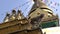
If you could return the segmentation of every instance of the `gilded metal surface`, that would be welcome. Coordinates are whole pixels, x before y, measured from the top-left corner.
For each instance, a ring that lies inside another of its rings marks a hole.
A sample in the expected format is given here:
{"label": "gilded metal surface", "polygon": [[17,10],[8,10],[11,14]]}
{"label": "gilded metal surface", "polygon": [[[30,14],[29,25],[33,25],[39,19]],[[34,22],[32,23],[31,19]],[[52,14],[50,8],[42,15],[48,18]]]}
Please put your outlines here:
{"label": "gilded metal surface", "polygon": [[[22,16],[22,14],[20,13],[20,10],[18,10],[18,13],[16,14],[16,11],[14,10],[12,11],[12,15],[10,16],[10,19],[11,21],[8,22],[8,21],[1,24],[0,24],[0,34],[44,34],[42,33],[41,29],[38,29],[39,28],[39,26],[38,27],[36,26],[37,28],[34,28],[35,24],[37,24],[37,25],[42,25],[40,23],[42,23],[42,22],[48,22],[48,21],[58,20],[58,17],[54,15],[53,14],[52,10],[51,10],[42,2],[40,0],[34,0],[35,4],[33,6],[28,16],[29,18],[28,19],[23,16]],[[44,14],[43,18],[41,18],[41,14]],[[32,23],[35,23],[35,24],[32,24]],[[39,18],[38,16],[40,16]],[[16,18],[16,17],[18,17]],[[35,17],[37,17],[35,18]],[[23,18],[22,17],[23,17]],[[38,24],[37,23],[38,23]]]}

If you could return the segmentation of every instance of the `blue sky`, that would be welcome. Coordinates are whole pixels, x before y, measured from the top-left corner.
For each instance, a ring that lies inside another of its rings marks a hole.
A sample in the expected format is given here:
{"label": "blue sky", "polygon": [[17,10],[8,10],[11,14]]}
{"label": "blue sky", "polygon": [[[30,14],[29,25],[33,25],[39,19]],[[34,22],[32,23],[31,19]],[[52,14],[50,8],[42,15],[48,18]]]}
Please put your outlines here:
{"label": "blue sky", "polygon": [[19,6],[19,2],[16,0],[0,0],[0,22],[2,22],[7,12],[11,12],[11,8],[12,9],[16,7]]}
{"label": "blue sky", "polygon": [[[50,6],[49,6],[53,11],[54,13],[59,15],[60,18],[60,0],[55,0],[50,0],[50,3],[52,1],[52,5],[51,3]],[[59,7],[58,5],[54,5],[55,2],[56,4],[59,3]],[[56,10],[57,8],[57,12]],[[48,2],[48,4],[49,4],[49,3]],[[54,7],[54,8],[53,9],[53,7]]]}
{"label": "blue sky", "polygon": [[[17,9],[15,10],[20,9],[21,9],[23,14],[26,16],[27,14],[28,16],[28,13],[34,3],[30,2],[32,0],[0,0],[0,23],[4,21],[3,20],[7,12],[11,13],[12,9]],[[60,17],[60,11],[59,13],[60,10],[56,11],[55,10],[55,9],[50,6],[49,5],[50,9],[51,7],[54,12],[55,13],[59,14]],[[60,2],[60,0],[51,0],[49,1],[56,2]],[[55,8],[60,9],[60,5],[59,7],[57,6],[55,6]],[[53,4],[52,6],[54,6]],[[27,1],[28,1],[28,2],[27,3]],[[27,7],[28,7],[28,8],[27,9]]]}

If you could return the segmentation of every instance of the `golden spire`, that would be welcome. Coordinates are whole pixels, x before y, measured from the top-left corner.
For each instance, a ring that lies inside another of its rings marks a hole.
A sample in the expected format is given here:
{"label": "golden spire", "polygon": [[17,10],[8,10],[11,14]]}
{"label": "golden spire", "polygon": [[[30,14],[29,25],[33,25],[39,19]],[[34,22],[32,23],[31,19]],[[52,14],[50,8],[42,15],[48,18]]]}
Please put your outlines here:
{"label": "golden spire", "polygon": [[[34,5],[33,5],[31,10],[30,10],[29,14],[31,14],[32,10],[36,10],[34,9],[41,8],[49,8],[45,5],[47,4],[45,4],[40,0],[32,0],[34,1]],[[34,12],[35,11],[33,11],[33,12]]]}

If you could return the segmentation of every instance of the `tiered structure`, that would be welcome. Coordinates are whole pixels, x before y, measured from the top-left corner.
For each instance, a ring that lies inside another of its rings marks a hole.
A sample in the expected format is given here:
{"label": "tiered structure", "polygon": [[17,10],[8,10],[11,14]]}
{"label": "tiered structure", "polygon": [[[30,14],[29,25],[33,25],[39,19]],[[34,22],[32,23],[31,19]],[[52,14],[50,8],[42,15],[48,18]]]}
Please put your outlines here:
{"label": "tiered structure", "polygon": [[[59,23],[57,22],[59,22],[58,17],[57,15],[54,15],[52,10],[48,8],[50,7],[46,6],[47,5],[42,2],[40,1],[42,0],[34,0],[35,2],[35,3],[32,8],[28,16],[29,16],[29,19],[31,19],[38,16],[42,14],[44,14],[44,16],[41,23],[43,24],[42,27],[44,28],[48,27],[53,26],[53,24],[57,26],[58,26]],[[53,22],[53,23],[52,24],[52,22]],[[46,26],[45,27],[45,25],[46,25]]]}
{"label": "tiered structure", "polygon": [[[45,28],[50,27],[58,26],[58,16],[54,15],[52,11],[53,10],[51,10],[40,0],[34,0],[35,3],[32,8],[28,16],[28,19],[22,15],[21,11],[19,9],[16,15],[16,11],[14,10],[12,10],[12,15],[8,14],[6,16],[4,20],[4,23],[0,24],[0,34],[43,34],[41,28]],[[8,17],[8,18],[7,19],[7,17]]]}

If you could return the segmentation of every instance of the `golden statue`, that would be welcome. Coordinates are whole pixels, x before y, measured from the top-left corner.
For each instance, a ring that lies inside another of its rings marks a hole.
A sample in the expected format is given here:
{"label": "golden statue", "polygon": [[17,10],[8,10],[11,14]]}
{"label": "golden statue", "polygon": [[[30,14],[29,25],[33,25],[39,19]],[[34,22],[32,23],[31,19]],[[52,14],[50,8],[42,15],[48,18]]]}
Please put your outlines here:
{"label": "golden statue", "polygon": [[7,22],[11,20],[9,20],[10,16],[10,15],[11,14],[7,13],[5,19],[4,17],[4,21],[2,22]]}
{"label": "golden statue", "polygon": [[22,14],[21,10],[18,10],[17,13],[16,17],[18,20],[23,19],[24,19],[24,15]]}
{"label": "golden statue", "polygon": [[12,10],[12,16],[11,14],[10,19],[11,21],[16,19],[16,11],[14,10]]}

